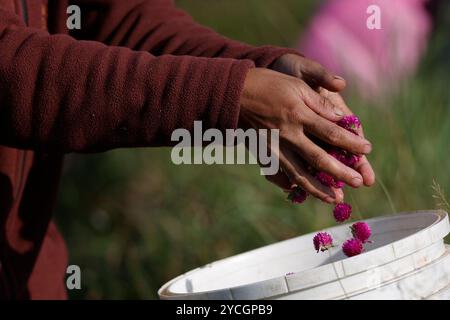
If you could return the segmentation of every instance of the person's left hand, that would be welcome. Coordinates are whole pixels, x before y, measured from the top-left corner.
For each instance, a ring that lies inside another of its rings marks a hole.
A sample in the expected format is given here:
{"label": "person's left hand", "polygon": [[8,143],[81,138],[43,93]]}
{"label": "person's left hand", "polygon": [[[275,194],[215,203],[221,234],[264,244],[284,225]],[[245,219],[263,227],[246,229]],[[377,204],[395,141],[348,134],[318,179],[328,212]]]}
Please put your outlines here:
{"label": "person's left hand", "polygon": [[317,62],[295,54],[285,54],[276,60],[270,67],[272,70],[299,78],[307,83],[311,88],[316,89],[322,87],[333,92],[337,92],[341,91],[345,88],[346,84],[345,80],[341,77],[333,74],[327,70],[320,64]]}

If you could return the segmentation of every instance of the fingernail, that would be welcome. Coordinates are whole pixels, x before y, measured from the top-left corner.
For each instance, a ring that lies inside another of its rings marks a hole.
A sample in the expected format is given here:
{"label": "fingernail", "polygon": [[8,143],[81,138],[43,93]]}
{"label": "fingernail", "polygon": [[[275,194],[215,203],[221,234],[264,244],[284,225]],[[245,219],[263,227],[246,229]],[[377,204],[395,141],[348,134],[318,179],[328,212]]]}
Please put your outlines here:
{"label": "fingernail", "polygon": [[338,194],[336,197],[337,202],[339,203],[343,202],[344,198],[344,194],[342,193],[343,194]]}
{"label": "fingernail", "polygon": [[366,154],[371,152],[372,150],[372,146],[369,142],[368,144],[365,144],[363,148],[363,152]]}
{"label": "fingernail", "polygon": [[363,181],[361,177],[353,177],[352,180],[352,185],[357,187],[361,185],[362,185]]}
{"label": "fingernail", "polygon": [[341,77],[337,75],[334,75],[334,78],[338,80],[345,81],[344,78]]}
{"label": "fingernail", "polygon": [[344,116],[344,115],[343,111],[337,108],[335,108],[334,111],[335,114],[340,117]]}
{"label": "fingernail", "polygon": [[330,203],[332,203],[336,200],[333,198],[328,196],[327,198],[326,196],[325,200],[324,198],[325,202]]}

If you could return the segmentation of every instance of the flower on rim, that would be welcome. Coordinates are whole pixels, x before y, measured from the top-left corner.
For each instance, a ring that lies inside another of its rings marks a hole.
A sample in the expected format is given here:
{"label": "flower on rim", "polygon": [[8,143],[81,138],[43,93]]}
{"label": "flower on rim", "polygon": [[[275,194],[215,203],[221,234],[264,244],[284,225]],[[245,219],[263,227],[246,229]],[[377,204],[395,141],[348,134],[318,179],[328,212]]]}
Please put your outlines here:
{"label": "flower on rim", "polygon": [[293,203],[295,204],[299,204],[303,203],[306,199],[308,195],[307,192],[300,187],[298,186],[296,186],[289,194],[287,198],[289,200]]}
{"label": "flower on rim", "polygon": [[352,232],[353,237],[359,240],[363,243],[369,242],[369,239],[371,235],[371,229],[369,225],[365,222],[355,222],[350,228]]}
{"label": "flower on rim", "polygon": [[353,238],[348,240],[343,244],[342,248],[344,253],[347,257],[349,257],[355,256],[361,254],[364,250],[363,243],[358,239]]}
{"label": "flower on rim", "polygon": [[342,222],[350,218],[352,211],[352,206],[346,203],[338,203],[335,207],[333,211],[333,213],[334,217],[337,222]]}
{"label": "flower on rim", "polygon": [[333,247],[333,241],[332,237],[329,233],[325,232],[319,232],[314,236],[313,241],[314,247],[317,252],[321,251],[322,252],[327,250],[332,247]]}

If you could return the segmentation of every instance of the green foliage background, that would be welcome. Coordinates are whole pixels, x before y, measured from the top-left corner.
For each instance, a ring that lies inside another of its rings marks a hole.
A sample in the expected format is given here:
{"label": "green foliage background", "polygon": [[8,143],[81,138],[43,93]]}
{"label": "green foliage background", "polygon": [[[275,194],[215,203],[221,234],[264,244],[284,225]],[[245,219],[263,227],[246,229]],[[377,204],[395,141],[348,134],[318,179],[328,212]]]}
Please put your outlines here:
{"label": "green foliage background", "polygon": [[[148,299],[157,298],[156,291],[163,283],[184,272],[208,262],[267,244],[333,225],[330,207],[312,199],[302,206],[294,206],[287,202],[283,193],[262,178],[256,166],[176,166],[170,161],[170,149],[141,149],[137,150],[120,150],[94,155],[77,155],[68,157],[56,218],[70,249],[70,264],[78,264],[82,270],[82,290],[69,292],[72,298]],[[449,11],[441,13],[440,23],[432,39],[428,53],[416,77],[405,83],[393,97],[369,104],[351,94],[346,97],[350,106],[362,119],[367,137],[373,142],[374,150],[370,158],[376,171],[378,182],[372,189],[346,190],[347,199],[363,218],[395,212],[435,208],[437,204],[432,188],[433,178],[446,191],[450,191],[450,112]],[[293,46],[316,6],[313,0],[296,0],[178,0],[177,4],[190,12],[199,22],[212,27],[224,35],[256,45],[269,44]]]}

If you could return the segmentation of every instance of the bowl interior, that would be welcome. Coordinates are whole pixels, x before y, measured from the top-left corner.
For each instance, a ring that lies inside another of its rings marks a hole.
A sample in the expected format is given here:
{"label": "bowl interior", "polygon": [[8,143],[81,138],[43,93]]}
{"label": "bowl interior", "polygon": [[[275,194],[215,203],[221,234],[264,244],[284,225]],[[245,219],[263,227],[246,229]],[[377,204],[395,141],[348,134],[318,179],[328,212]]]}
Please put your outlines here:
{"label": "bowl interior", "polygon": [[[279,277],[292,272],[297,273],[347,258],[342,254],[341,245],[345,240],[351,238],[350,223],[326,229],[334,238],[335,247],[328,251],[321,253],[316,253],[313,247],[312,240],[315,233],[308,234],[254,250],[212,263],[181,276],[167,286],[164,290],[169,294],[185,294],[203,292],[235,287]],[[377,218],[366,220],[372,230],[372,244],[366,244],[366,252],[371,251],[391,243],[405,238],[431,226],[440,219],[440,215],[433,212],[421,212]]]}

